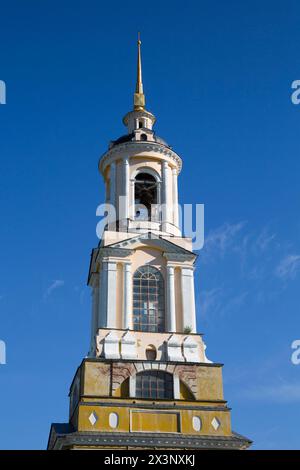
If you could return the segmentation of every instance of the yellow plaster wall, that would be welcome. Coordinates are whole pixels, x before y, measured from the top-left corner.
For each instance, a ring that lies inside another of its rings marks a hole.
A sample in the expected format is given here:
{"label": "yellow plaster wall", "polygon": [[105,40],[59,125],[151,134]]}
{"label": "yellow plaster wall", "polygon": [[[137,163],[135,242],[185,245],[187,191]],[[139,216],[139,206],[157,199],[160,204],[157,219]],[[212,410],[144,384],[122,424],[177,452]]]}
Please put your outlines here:
{"label": "yellow plaster wall", "polygon": [[178,412],[174,412],[170,413],[166,412],[144,411],[137,410],[132,412],[131,417],[131,430],[134,432],[179,432],[180,418],[179,420],[180,415]]}
{"label": "yellow plaster wall", "polygon": [[195,398],[191,391],[188,388],[180,379],[180,399],[185,400],[194,400]]}
{"label": "yellow plaster wall", "polygon": [[[78,431],[100,431],[104,432],[109,431],[114,432],[129,432],[129,425],[128,412],[127,408],[123,407],[111,407],[97,406],[99,407],[91,406],[81,406],[79,411],[78,426]],[[110,413],[116,413],[118,416],[118,425],[116,429],[112,429],[109,424],[109,417]],[[90,423],[89,418],[92,412],[96,412],[98,419],[94,426]]]}
{"label": "yellow plaster wall", "polygon": [[[182,432],[188,434],[199,434],[220,436],[223,435],[227,436],[231,434],[230,412],[218,411],[191,410],[187,410],[182,412],[181,419]],[[196,432],[193,428],[193,418],[195,415],[201,419],[201,430]],[[213,428],[211,422],[216,417],[220,423],[220,427],[216,430]]]}
{"label": "yellow plaster wall", "polygon": [[110,364],[99,362],[84,362],[82,368],[83,366],[82,379],[82,392],[84,395],[99,396],[109,396],[110,392]]}
{"label": "yellow plaster wall", "polygon": [[222,367],[205,367],[201,366],[196,368],[197,385],[197,389],[196,398],[199,400],[223,400]]}
{"label": "yellow plaster wall", "polygon": [[[231,435],[230,412],[221,410],[187,409],[176,410],[172,409],[161,410],[157,409],[149,410],[150,409],[135,408],[130,402],[127,407],[109,406],[100,406],[95,403],[95,405],[80,405],[78,415],[78,431],[89,432],[93,431],[112,432],[156,432],[175,433],[179,432],[185,434],[198,435],[227,436]],[[118,416],[118,424],[116,428],[111,428],[109,422],[109,417],[110,413],[116,413]],[[193,427],[193,417],[198,416],[201,420],[201,427],[200,431],[195,431]],[[93,426],[88,417],[94,412],[97,416],[97,421]],[[219,429],[215,430],[212,425],[212,421],[216,417],[220,423]]]}

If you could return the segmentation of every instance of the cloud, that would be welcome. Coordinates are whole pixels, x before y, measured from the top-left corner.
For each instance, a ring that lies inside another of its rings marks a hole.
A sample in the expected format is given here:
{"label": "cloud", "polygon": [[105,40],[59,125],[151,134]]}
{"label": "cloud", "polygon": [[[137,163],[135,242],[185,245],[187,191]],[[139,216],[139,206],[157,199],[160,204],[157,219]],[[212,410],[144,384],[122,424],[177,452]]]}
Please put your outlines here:
{"label": "cloud", "polygon": [[269,247],[269,246],[274,239],[276,238],[276,234],[275,233],[269,234],[268,230],[267,228],[263,228],[263,229],[259,235],[258,236],[255,242],[255,247],[261,252],[265,252]]}
{"label": "cloud", "polygon": [[268,385],[261,385],[254,388],[244,390],[244,396],[249,399],[260,401],[270,401],[278,403],[283,403],[300,402],[300,382],[291,383],[284,382]]}
{"label": "cloud", "polygon": [[220,288],[214,288],[212,289],[207,291],[203,291],[200,296],[200,305],[199,309],[201,317],[205,317],[209,315],[214,312],[218,312],[220,308],[221,304],[221,300],[223,295],[223,290]]}
{"label": "cloud", "polygon": [[50,297],[54,290],[58,289],[59,288],[64,286],[65,282],[64,280],[54,280],[46,290],[44,296],[44,300],[45,300],[49,297]]}
{"label": "cloud", "polygon": [[295,279],[300,268],[300,255],[286,255],[280,262],[277,267],[275,271],[275,273],[280,279],[284,280],[291,279]]}
{"label": "cloud", "polygon": [[236,237],[244,227],[246,225],[246,221],[242,221],[235,224],[224,223],[223,225],[209,232],[207,237],[205,238],[204,247],[201,253],[205,257],[209,258],[214,255],[218,255],[222,257],[228,248],[232,246],[234,241]]}
{"label": "cloud", "polygon": [[202,317],[209,317],[217,315],[222,316],[233,313],[244,304],[245,301],[248,294],[248,292],[243,292],[236,294],[233,293],[231,289],[226,289],[218,287],[213,289],[204,291],[200,294],[199,311]]}

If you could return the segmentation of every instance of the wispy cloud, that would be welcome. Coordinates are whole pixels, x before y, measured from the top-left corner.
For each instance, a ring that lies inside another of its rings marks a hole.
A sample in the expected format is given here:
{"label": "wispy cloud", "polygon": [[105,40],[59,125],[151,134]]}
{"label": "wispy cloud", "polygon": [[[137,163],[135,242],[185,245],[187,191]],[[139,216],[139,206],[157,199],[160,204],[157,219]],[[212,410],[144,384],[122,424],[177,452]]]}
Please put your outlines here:
{"label": "wispy cloud", "polygon": [[53,280],[53,281],[46,290],[44,294],[44,300],[45,300],[50,297],[54,290],[55,290],[59,288],[64,286],[65,282],[64,280]]}
{"label": "wispy cloud", "polygon": [[269,233],[268,229],[266,227],[262,229],[262,230],[258,236],[255,241],[255,246],[258,252],[265,252],[269,247],[272,241],[274,241],[276,237],[276,233]]}
{"label": "wispy cloud", "polygon": [[202,257],[206,258],[210,258],[212,256],[218,255],[222,257],[226,251],[234,242],[237,236],[244,227],[246,225],[246,221],[242,221],[235,224],[225,223],[221,226],[215,229],[210,231],[205,239],[204,247],[201,253]]}
{"label": "wispy cloud", "polygon": [[279,278],[283,280],[294,279],[297,275],[297,274],[300,269],[300,255],[291,254],[286,256],[280,261],[280,262],[276,268],[275,273]]}
{"label": "wispy cloud", "polygon": [[204,291],[202,292],[200,298],[200,305],[199,309],[201,317],[206,317],[210,315],[215,312],[219,312],[221,304],[221,300],[223,296],[223,290],[220,288],[215,288],[210,290]]}
{"label": "wispy cloud", "polygon": [[249,399],[266,402],[273,401],[271,402],[283,403],[300,402],[300,382],[288,383],[290,382],[282,382],[273,384],[261,385],[248,389],[244,389],[244,396]]}
{"label": "wispy cloud", "polygon": [[226,289],[219,287],[209,290],[203,291],[200,296],[199,307],[199,312],[202,317],[223,316],[234,312],[243,305],[245,301],[248,294],[246,291],[235,294],[230,289]]}

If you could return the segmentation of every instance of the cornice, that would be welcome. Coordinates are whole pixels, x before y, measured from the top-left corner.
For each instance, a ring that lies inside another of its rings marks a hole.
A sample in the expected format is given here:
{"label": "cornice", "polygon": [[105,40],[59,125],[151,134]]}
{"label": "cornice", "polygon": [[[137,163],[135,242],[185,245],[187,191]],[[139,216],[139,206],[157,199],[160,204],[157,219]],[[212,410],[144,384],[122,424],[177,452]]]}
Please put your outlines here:
{"label": "cornice", "polygon": [[178,174],[180,173],[182,166],[182,161],[180,157],[171,149],[161,144],[154,142],[127,142],[115,146],[110,149],[101,156],[99,162],[99,171],[103,174],[106,166],[110,160],[119,154],[123,152],[127,153],[131,156],[142,156],[138,154],[140,154],[148,151],[153,152],[158,154],[158,156],[166,157],[172,160],[178,169]]}

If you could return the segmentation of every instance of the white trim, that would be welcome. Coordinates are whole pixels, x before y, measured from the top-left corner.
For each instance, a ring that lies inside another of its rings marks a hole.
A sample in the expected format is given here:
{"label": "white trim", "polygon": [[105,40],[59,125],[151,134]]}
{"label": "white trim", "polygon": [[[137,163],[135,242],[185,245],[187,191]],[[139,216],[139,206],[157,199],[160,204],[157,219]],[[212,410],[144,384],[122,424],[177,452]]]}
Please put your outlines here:
{"label": "white trim", "polygon": [[196,333],[196,318],[195,303],[194,280],[194,268],[181,268],[181,293],[182,297],[183,317],[183,327],[191,327],[191,333]]}
{"label": "white trim", "polygon": [[173,221],[175,226],[178,227],[179,225],[179,216],[178,197],[178,179],[177,170],[178,169],[174,168],[172,170],[172,176],[173,200]]}
{"label": "white trim", "polygon": [[147,166],[143,166],[139,167],[132,173],[131,178],[132,181],[135,181],[136,176],[141,173],[147,173],[155,178],[157,182],[161,182],[162,181],[161,177],[158,172],[154,170],[154,169]]}
{"label": "white trim", "polygon": [[117,291],[116,293],[117,287],[117,263],[112,261],[104,262],[104,266],[106,277],[106,289],[107,287],[106,294],[107,298],[106,307],[106,328],[116,328],[116,297]]}
{"label": "white trim", "polygon": [[136,398],[136,374],[134,375],[129,377],[129,397],[132,398]]}
{"label": "white trim", "polygon": [[124,294],[123,317],[123,328],[126,329],[131,329],[132,327],[132,280],[131,263],[124,263],[123,267],[124,285]]}
{"label": "white trim", "polygon": [[98,319],[98,328],[105,328],[107,324],[107,313],[106,315],[107,307],[107,274],[104,268],[104,264],[107,264],[103,260],[100,266],[100,277],[99,282],[100,284],[98,293],[99,295]]}
{"label": "white trim", "polygon": [[177,374],[173,374],[173,385],[174,399],[180,399],[180,380],[178,375]]}
{"label": "white trim", "polygon": [[175,288],[174,267],[168,265],[167,268],[167,319],[168,331],[171,332],[176,332],[176,322],[175,299]]}
{"label": "white trim", "polygon": [[123,165],[123,173],[122,177],[123,181],[123,194],[125,198],[124,203],[124,218],[127,219],[129,218],[129,207],[130,199],[129,201],[130,181],[130,170],[129,157],[127,157],[122,161]]}
{"label": "white trim", "polygon": [[113,161],[110,165],[110,178],[109,176],[110,182],[110,194],[109,198],[110,204],[114,207],[116,207],[116,163],[114,162]]}

